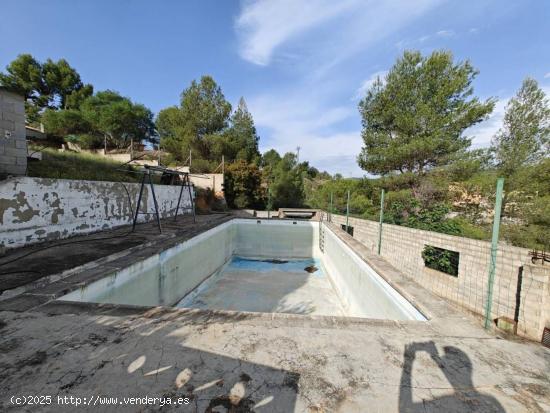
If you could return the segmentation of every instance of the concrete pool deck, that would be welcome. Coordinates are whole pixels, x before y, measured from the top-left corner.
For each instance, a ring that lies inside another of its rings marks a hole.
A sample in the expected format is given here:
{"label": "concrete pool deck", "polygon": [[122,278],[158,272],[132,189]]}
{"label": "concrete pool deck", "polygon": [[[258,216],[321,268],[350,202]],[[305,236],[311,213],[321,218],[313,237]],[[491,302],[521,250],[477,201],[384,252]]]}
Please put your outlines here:
{"label": "concrete pool deck", "polygon": [[[223,411],[227,407],[236,406],[235,411],[388,412],[405,411],[550,412],[550,350],[537,343],[482,330],[481,321],[422,288],[338,229],[340,237],[430,318],[428,322],[371,320],[335,317],[138,307],[51,301],[69,287],[101,276],[106,268],[117,268],[166,247],[177,240],[170,237],[148,240],[149,244],[137,246],[132,255],[122,255],[79,271],[50,284],[39,286],[11,299],[0,301],[0,411],[22,411],[9,403],[11,395],[65,395],[79,397],[104,396],[133,397],[154,396],[189,396],[191,404],[183,407],[155,406],[78,407],[86,411]],[[59,406],[55,403],[50,406],[27,406],[28,411],[75,411],[75,406]]]}

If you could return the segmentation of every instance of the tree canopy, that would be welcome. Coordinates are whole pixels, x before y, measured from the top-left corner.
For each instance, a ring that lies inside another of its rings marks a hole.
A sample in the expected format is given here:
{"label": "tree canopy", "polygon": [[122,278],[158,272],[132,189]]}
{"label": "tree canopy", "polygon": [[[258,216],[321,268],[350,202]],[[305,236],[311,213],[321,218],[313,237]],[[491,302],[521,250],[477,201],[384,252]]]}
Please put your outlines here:
{"label": "tree canopy", "polygon": [[33,122],[38,121],[43,110],[47,108],[58,109],[78,108],[79,103],[93,93],[93,86],[83,84],[78,73],[64,58],[55,62],[49,58],[43,63],[39,62],[29,54],[21,54],[6,67],[6,73],[0,73],[0,84],[9,89],[24,96],[26,101],[27,122]]}
{"label": "tree canopy", "polygon": [[156,122],[157,129],[162,141],[162,146],[172,153],[179,160],[186,160],[191,149],[194,159],[220,162],[222,154],[229,161],[240,159],[250,162],[259,159],[258,144],[258,138],[252,117],[242,97],[236,109],[231,115],[231,104],[226,100],[220,87],[210,76],[203,76],[199,82],[193,80],[190,86],[182,92],[180,105],[166,108],[159,112]]}
{"label": "tree canopy", "polygon": [[534,79],[526,78],[515,96],[508,102],[502,127],[493,139],[492,146],[498,166],[506,176],[510,176],[523,165],[535,163],[550,153],[550,106],[543,90],[539,88],[538,84]]}
{"label": "tree canopy", "polygon": [[384,80],[378,78],[360,103],[359,108],[362,119],[362,136],[364,145],[358,159],[359,166],[370,173],[384,175],[393,172],[416,172],[422,174],[430,168],[448,163],[450,156],[470,146],[470,139],[462,135],[465,129],[485,119],[492,111],[494,104],[492,99],[482,102],[474,96],[472,82],[477,72],[468,61],[455,63],[451,52],[437,51],[426,57],[415,51],[406,51],[396,62]]}

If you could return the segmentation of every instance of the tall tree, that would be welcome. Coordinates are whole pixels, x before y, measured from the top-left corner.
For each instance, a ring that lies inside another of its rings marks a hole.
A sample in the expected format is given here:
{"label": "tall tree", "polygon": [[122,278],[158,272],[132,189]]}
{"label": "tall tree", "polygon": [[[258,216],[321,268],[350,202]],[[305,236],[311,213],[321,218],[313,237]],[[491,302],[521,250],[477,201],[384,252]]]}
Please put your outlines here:
{"label": "tall tree", "polygon": [[263,168],[264,179],[268,184],[272,197],[272,205],[274,208],[285,207],[299,207],[303,205],[303,201],[305,196],[304,191],[303,178],[306,173],[301,164],[297,164],[297,158],[295,153],[289,152],[282,157],[274,150],[270,150],[263,155],[261,163]]}
{"label": "tall tree", "polygon": [[0,73],[0,84],[12,91],[21,94],[25,99],[25,106],[27,117],[27,121],[33,122],[39,119],[39,110],[47,105],[49,97],[44,94],[46,88],[43,80],[41,64],[29,54],[21,54],[6,67],[6,73]]}
{"label": "tall tree", "polygon": [[484,102],[473,96],[472,81],[478,73],[468,61],[455,63],[451,52],[437,51],[426,57],[415,51],[405,51],[388,73],[384,83],[380,78],[375,82],[358,106],[362,117],[362,135],[364,146],[358,158],[359,165],[365,170],[371,173],[384,175],[395,171],[423,173],[432,167],[447,164],[450,156],[470,146],[470,139],[462,135],[465,129],[485,119],[493,108],[495,102],[491,99]]}
{"label": "tall tree", "polygon": [[15,92],[19,93],[25,97],[27,121],[32,122],[38,121],[43,110],[47,108],[56,109],[77,109],[80,103],[86,98],[92,95],[94,88],[90,85],[84,85],[78,73],[64,58],[55,62],[49,58],[42,64],[35,59],[29,54],[21,54],[7,66],[6,73],[0,73],[0,84]]}
{"label": "tall tree", "polygon": [[162,110],[159,114],[157,121],[157,125],[162,141],[162,145],[168,148],[179,160],[187,157],[188,150],[192,149],[200,158],[209,159],[210,153],[209,137],[220,132],[226,128],[231,110],[231,105],[225,98],[220,88],[211,76],[203,76],[199,82],[193,80],[190,86],[182,92],[180,105],[177,113],[173,107]]}
{"label": "tall tree", "polygon": [[243,97],[241,97],[238,104],[237,109],[231,117],[231,135],[237,150],[235,156],[239,159],[243,159],[250,163],[255,159],[259,158],[258,143],[259,139],[256,130],[252,116],[248,110],[246,103]]}
{"label": "tall tree", "polygon": [[212,157],[219,160],[223,154],[227,160],[244,160],[249,163],[252,162],[258,162],[260,157],[258,146],[259,137],[258,137],[252,116],[249,111],[243,98],[241,96],[237,108],[230,118],[230,126],[223,131],[223,133],[210,136],[209,143],[211,147],[210,153]]}
{"label": "tall tree", "polygon": [[550,153],[550,106],[544,92],[534,79],[526,78],[516,95],[508,102],[502,128],[498,132],[493,139],[492,146],[497,163],[505,175],[510,176],[524,165],[534,163]]}

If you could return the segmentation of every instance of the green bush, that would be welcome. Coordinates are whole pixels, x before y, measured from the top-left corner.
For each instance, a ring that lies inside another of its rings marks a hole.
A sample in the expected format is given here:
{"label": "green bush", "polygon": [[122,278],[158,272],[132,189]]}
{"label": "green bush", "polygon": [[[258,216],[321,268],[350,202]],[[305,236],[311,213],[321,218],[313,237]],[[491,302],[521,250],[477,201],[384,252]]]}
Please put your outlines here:
{"label": "green bush", "polygon": [[458,252],[453,251],[427,245],[426,245],[422,252],[422,257],[424,260],[425,266],[432,269],[443,272],[456,277],[458,276],[459,254]]}
{"label": "green bush", "polygon": [[254,164],[249,164],[243,160],[227,165],[225,173],[224,188],[226,201],[229,207],[236,208],[245,208],[264,209],[266,200],[266,190],[261,184],[261,173],[258,167]]}

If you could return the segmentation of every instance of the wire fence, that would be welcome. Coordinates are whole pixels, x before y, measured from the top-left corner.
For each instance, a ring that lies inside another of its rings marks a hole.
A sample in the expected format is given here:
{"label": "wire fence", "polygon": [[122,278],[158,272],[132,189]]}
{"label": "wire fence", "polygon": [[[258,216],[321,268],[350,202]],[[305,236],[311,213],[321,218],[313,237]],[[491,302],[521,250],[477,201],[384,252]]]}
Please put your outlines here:
{"label": "wire fence", "polygon": [[[378,197],[378,217],[370,211],[362,212],[353,207],[354,193],[349,190],[341,194],[330,193],[326,202],[326,210],[330,221],[336,224],[365,245],[373,252],[381,255],[395,266],[437,294],[446,298],[475,313],[483,316],[485,327],[490,328],[496,319],[508,319],[516,328],[519,324],[525,331],[535,325],[544,315],[544,308],[541,316],[535,308],[540,307],[540,291],[535,290],[541,286],[535,273],[550,273],[550,266],[543,260],[534,259],[535,251],[510,245],[502,240],[501,221],[507,217],[503,207],[504,199],[504,179],[498,179],[495,186],[492,209],[491,239],[481,240],[464,237],[459,234],[448,234],[436,230],[443,227],[435,226],[435,231],[420,225],[419,227],[394,225],[391,215],[396,211],[391,211],[389,219],[385,212],[396,207],[389,204],[385,191],[381,190]],[[374,201],[369,204],[374,207]]]}

